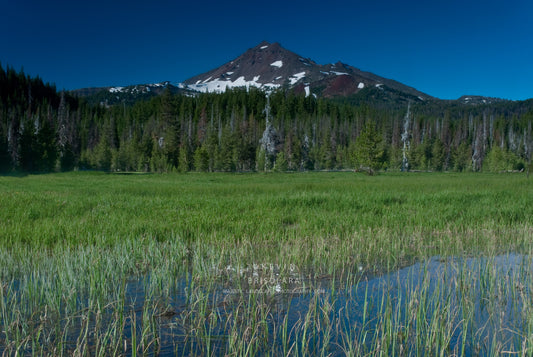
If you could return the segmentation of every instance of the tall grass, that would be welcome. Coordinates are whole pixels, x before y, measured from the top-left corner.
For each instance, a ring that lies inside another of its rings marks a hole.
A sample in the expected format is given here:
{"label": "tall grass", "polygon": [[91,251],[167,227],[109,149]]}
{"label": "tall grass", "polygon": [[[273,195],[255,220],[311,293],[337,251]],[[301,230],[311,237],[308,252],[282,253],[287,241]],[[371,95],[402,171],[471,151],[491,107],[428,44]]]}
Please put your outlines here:
{"label": "tall grass", "polygon": [[[354,355],[428,355],[471,354],[494,355],[509,352],[525,355],[532,352],[531,272],[527,260],[502,264],[499,255],[509,251],[531,256],[533,196],[531,183],[520,175],[389,174],[372,177],[343,172],[339,173],[251,174],[121,175],[94,173],[73,173],[21,177],[0,177],[0,339],[1,353],[60,355],[227,354],[324,355],[343,353]],[[405,276],[399,269],[417,263]],[[442,267],[431,258],[442,256]],[[378,280],[371,278],[390,272]]]}
{"label": "tall grass", "polygon": [[[335,173],[258,174],[117,175],[94,173],[72,173],[22,177],[0,177],[0,241],[4,248],[23,245],[42,248],[87,245],[111,246],[126,239],[133,239],[142,243],[148,240],[171,241],[177,237],[191,242],[237,248],[247,256],[258,250],[273,250],[272,258],[279,257],[277,249],[293,245],[305,248],[307,262],[311,263],[343,252],[326,249],[332,245],[353,244],[358,256],[385,256],[386,260],[408,256],[423,256],[473,250],[518,248],[529,243],[522,235],[531,231],[533,217],[533,187],[525,177],[517,175],[394,174],[369,177],[348,172]],[[508,239],[517,232],[517,239]]]}

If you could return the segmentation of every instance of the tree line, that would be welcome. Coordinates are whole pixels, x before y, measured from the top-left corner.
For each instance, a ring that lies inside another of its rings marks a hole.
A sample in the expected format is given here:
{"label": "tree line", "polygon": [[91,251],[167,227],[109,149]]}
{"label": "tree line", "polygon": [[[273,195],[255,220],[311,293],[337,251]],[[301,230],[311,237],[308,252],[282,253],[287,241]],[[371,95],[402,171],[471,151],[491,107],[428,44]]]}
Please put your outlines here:
{"label": "tree line", "polygon": [[168,89],[162,95],[130,105],[125,103],[111,106],[91,104],[64,91],[58,92],[54,86],[9,67],[4,70],[0,65],[0,171],[48,172],[53,171],[86,170],[157,172],[181,171],[288,171],[356,169],[373,173],[379,170],[484,171],[527,170],[531,164],[533,101],[505,102],[483,105],[467,105],[442,101],[414,102],[402,107],[377,105],[369,101],[355,103],[310,97],[279,90],[266,95],[258,89],[234,89],[221,94],[207,93],[193,95],[174,94]]}

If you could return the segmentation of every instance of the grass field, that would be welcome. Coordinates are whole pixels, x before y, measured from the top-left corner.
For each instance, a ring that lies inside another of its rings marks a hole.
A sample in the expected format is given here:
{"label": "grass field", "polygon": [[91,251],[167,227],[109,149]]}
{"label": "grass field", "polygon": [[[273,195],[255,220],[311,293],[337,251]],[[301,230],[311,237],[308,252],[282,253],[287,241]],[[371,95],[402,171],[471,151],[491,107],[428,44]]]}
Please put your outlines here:
{"label": "grass field", "polygon": [[[530,261],[533,232],[533,183],[519,174],[384,174],[372,177],[346,172],[255,174],[126,175],[80,172],[20,177],[0,177],[0,328],[0,354],[102,355],[175,354],[287,355],[328,354],[379,355],[497,355],[503,352],[532,354],[533,319],[516,318],[532,310]],[[398,274],[409,290],[369,283],[382,275]],[[420,263],[421,279],[401,278],[399,269]],[[510,264],[501,264],[501,257],[513,255],[513,273],[501,274]],[[505,318],[496,302],[498,298],[506,303]],[[446,268],[434,267],[435,258]]]}

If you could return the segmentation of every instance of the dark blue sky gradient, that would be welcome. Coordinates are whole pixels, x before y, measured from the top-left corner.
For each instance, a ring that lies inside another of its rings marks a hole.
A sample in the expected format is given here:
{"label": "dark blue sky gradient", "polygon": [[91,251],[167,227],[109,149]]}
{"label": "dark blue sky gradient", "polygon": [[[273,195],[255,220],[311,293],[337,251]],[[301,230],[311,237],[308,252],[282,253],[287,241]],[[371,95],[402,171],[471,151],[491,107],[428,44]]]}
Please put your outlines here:
{"label": "dark blue sky gradient", "polygon": [[397,80],[433,96],[453,100],[466,93],[518,100],[533,98],[533,3],[529,0],[496,0],[400,1],[385,0],[327,1],[219,1],[113,0],[77,1],[0,0],[0,63],[41,77],[44,81],[56,83],[58,89],[74,89],[84,87],[125,85],[166,81],[179,82],[228,62],[263,40],[280,43],[284,47],[321,64],[340,61],[381,76]]}

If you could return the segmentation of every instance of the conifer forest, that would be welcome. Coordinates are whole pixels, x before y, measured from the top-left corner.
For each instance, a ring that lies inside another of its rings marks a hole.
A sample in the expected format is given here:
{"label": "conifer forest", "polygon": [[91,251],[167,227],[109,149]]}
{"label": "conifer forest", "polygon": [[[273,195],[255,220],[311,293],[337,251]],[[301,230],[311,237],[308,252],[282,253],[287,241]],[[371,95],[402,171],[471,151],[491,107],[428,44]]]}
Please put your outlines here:
{"label": "conifer forest", "polygon": [[533,118],[533,101],[497,101],[486,104],[471,104],[439,99],[423,101],[411,98],[384,100],[373,94],[373,89],[362,91],[358,98],[326,99],[294,94],[291,90],[279,89],[267,95],[259,89],[233,89],[224,93],[178,94],[168,89],[161,95],[138,101],[118,104],[94,103],[65,91],[58,91],[55,86],[11,68],[0,68],[0,170],[5,173],[14,172],[40,173],[44,172],[82,170],[161,172],[179,171],[226,172],[326,170],[363,170],[369,173],[394,170],[451,171],[529,171],[533,143],[531,122]]}

